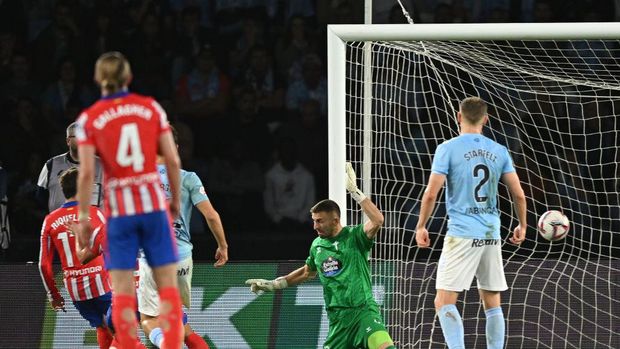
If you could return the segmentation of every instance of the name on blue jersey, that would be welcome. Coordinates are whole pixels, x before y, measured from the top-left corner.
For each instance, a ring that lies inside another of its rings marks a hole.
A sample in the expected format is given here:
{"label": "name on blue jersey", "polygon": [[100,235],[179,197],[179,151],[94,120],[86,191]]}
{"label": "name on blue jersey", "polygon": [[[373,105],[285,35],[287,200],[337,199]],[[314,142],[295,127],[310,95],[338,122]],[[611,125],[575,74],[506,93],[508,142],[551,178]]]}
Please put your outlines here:
{"label": "name on blue jersey", "polygon": [[467,208],[467,214],[498,214],[499,210],[495,207],[471,207]]}
{"label": "name on blue jersey", "polygon": [[494,162],[496,161],[497,157],[496,155],[484,149],[479,149],[477,150],[473,150],[468,152],[464,154],[464,158],[468,161],[474,158],[478,157],[482,157],[490,160]]}

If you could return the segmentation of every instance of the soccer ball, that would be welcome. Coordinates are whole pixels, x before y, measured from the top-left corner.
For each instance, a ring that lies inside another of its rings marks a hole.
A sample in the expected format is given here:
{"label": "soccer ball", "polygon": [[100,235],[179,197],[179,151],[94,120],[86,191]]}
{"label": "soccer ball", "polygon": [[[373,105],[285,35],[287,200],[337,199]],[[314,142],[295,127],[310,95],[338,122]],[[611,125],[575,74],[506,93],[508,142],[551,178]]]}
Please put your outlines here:
{"label": "soccer ball", "polygon": [[556,210],[549,210],[543,214],[540,218],[538,222],[538,230],[541,236],[547,240],[552,241],[557,241],[562,239],[566,236],[569,231],[570,227],[570,223],[568,218],[561,212]]}

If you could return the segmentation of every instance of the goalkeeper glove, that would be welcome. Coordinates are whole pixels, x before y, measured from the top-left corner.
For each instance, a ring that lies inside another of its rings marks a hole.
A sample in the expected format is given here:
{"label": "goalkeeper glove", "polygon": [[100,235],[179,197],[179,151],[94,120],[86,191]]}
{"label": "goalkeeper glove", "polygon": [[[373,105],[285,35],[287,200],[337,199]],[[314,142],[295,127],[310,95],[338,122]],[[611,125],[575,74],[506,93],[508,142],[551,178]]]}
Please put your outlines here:
{"label": "goalkeeper glove", "polygon": [[259,295],[266,291],[272,292],[272,291],[288,287],[288,283],[284,277],[279,277],[274,280],[256,279],[249,279],[245,281],[245,284],[249,285],[252,292]]}
{"label": "goalkeeper glove", "polygon": [[365,199],[366,199],[366,195],[357,187],[356,180],[356,175],[354,171],[350,162],[346,162],[345,166],[346,172],[346,188],[349,193],[354,200],[359,204]]}

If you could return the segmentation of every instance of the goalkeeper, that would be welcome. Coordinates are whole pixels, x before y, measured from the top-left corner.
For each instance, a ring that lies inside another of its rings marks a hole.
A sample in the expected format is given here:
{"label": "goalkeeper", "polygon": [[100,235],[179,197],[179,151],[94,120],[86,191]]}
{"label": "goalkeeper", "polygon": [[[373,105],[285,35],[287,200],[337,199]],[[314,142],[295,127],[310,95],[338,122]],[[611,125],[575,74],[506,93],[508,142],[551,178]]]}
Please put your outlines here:
{"label": "goalkeeper", "polygon": [[373,297],[368,259],[374,240],[384,221],[383,215],[372,201],[359,190],[356,184],[356,177],[350,163],[346,163],[347,190],[358,203],[369,219],[366,223],[354,226],[342,226],[340,222],[340,209],[336,202],[329,200],[321,200],[310,210],[315,230],[319,236],[312,243],[305,265],[285,276],[279,277],[274,280],[250,279],[246,281],[252,291],[258,294],[264,291],[272,291],[296,285],[315,277],[318,273],[323,289],[325,304],[329,320],[329,331],[323,349],[349,349],[353,348],[382,349],[395,348],[392,340],[386,329],[378,306]]}

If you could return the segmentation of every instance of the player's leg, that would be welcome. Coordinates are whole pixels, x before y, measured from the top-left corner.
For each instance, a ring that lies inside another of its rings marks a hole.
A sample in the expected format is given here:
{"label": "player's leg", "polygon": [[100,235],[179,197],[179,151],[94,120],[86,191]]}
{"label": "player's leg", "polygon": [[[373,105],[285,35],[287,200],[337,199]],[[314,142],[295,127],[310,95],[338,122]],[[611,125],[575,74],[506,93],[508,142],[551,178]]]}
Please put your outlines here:
{"label": "player's leg", "polygon": [[108,349],[112,341],[112,335],[105,325],[104,321],[104,317],[108,308],[111,306],[111,293],[107,293],[107,294],[91,299],[83,301],[77,301],[73,304],[83,318],[89,322],[90,326],[96,328],[97,341],[100,349]]}
{"label": "player's leg", "polygon": [[138,251],[138,236],[136,232],[136,216],[129,216],[127,217],[116,217],[108,219],[108,248],[106,251],[106,267],[108,268],[114,292],[112,302],[112,317],[115,328],[115,336],[122,348],[134,348],[138,340],[136,328],[137,326],[136,307],[135,286],[133,274],[135,267],[135,262]]}
{"label": "player's leg", "polygon": [[97,316],[98,320],[97,333],[97,341],[100,348],[109,348],[112,342],[113,338],[112,331],[108,329],[105,321],[105,317],[109,308],[111,307],[112,300],[112,296],[111,292],[96,298]]}
{"label": "player's leg", "polygon": [[182,348],[183,333],[181,301],[177,285],[177,255],[175,238],[167,212],[155,212],[140,216],[144,219],[140,236],[142,246],[147,260],[153,271],[153,276],[158,289],[160,302],[159,307],[159,322],[164,334],[164,349]]}
{"label": "player's leg", "polygon": [[333,318],[329,320],[329,328],[326,340],[323,344],[323,349],[330,349],[347,348],[351,347],[352,334],[350,320],[345,315],[341,319]]}
{"label": "player's leg", "polygon": [[159,348],[163,339],[163,331],[159,327],[159,323],[156,318],[159,314],[159,297],[157,287],[153,275],[152,270],[144,258],[139,258],[139,286],[137,291],[138,303],[138,309],[140,313],[141,326],[146,336],[155,346]]}
{"label": "player's leg", "polygon": [[[182,303],[186,309],[191,309],[191,284],[193,272],[193,261],[191,256],[182,260],[178,263],[177,274],[178,288]],[[193,331],[189,324],[184,323],[184,342],[188,347],[190,349],[209,349],[209,347],[204,339]]]}
{"label": "player's leg", "polygon": [[[142,328],[146,336],[148,337],[152,344],[158,348],[161,348],[163,344],[163,332],[159,324],[158,317],[156,316],[151,316],[143,314],[140,314]],[[187,314],[184,312],[182,316],[182,321],[185,333],[185,338],[187,339],[189,332],[194,333],[187,323]],[[192,349],[193,347],[188,345],[189,348]],[[207,349],[210,347],[206,346]],[[205,348],[201,346],[200,348]]]}
{"label": "player's leg", "polygon": [[135,290],[133,279],[133,270],[126,270],[116,269],[109,271],[114,291],[112,313],[112,317],[115,328],[116,337],[119,343],[122,348],[132,348],[137,340],[137,320],[135,312],[136,305]]}
{"label": "player's leg", "polygon": [[456,306],[456,302],[461,291],[469,289],[478,266],[482,253],[482,249],[473,244],[471,239],[466,239],[448,236],[445,237],[442,251],[438,265],[437,278],[436,284],[437,292],[436,297],[434,302],[437,315],[439,319],[444,337],[449,349],[464,349],[464,329],[461,316]]}
{"label": "player's leg", "polygon": [[436,312],[440,322],[445,341],[449,349],[464,349],[464,328],[461,316],[456,306],[456,302],[460,293],[453,291],[441,289],[437,289],[437,293],[434,301]]}
{"label": "player's leg", "polygon": [[500,349],[504,347],[505,329],[505,321],[503,312],[501,306],[500,292],[496,291],[478,290],[483,303],[486,319],[486,340],[488,349]]}
{"label": "player's leg", "polygon": [[500,349],[504,347],[505,335],[505,321],[503,312],[501,306],[501,297],[500,292],[507,289],[507,285],[503,269],[503,265],[501,253],[501,247],[499,238],[497,244],[484,247],[484,253],[479,265],[476,275],[480,297],[483,303],[486,317],[486,340],[488,349]]}
{"label": "player's leg", "polygon": [[352,342],[356,345],[359,345],[361,338],[361,343],[364,348],[373,349],[394,349],[395,347],[392,339],[385,327],[383,320],[377,307],[371,305],[369,308],[360,311],[360,322],[358,328],[357,338]]}
{"label": "player's leg", "polygon": [[210,348],[204,339],[199,335],[195,333],[189,324],[185,324],[184,326],[185,338],[184,342],[186,346],[190,349],[208,349]]}

